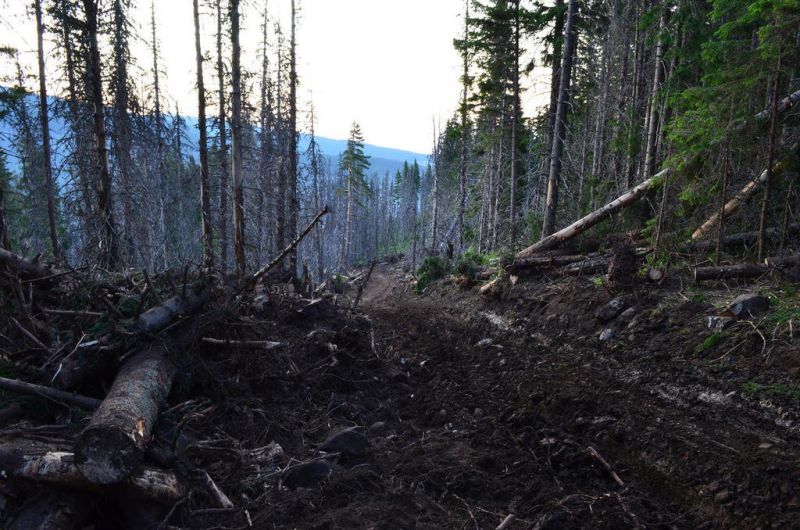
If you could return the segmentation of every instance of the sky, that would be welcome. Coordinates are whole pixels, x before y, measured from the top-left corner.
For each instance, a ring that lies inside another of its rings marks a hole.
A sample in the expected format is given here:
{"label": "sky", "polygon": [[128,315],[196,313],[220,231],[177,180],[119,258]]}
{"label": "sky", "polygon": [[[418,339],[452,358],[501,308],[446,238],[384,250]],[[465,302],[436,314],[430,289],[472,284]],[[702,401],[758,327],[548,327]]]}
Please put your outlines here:
{"label": "sky", "polygon": [[[297,35],[300,112],[300,127],[307,130],[309,101],[313,101],[316,117],[316,134],[339,139],[347,138],[353,121],[359,122],[367,143],[422,153],[431,152],[434,127],[442,125],[455,111],[459,101],[461,60],[451,44],[463,31],[463,0],[297,0],[300,7]],[[155,0],[157,34],[161,48],[162,71],[167,75],[162,81],[171,109],[177,104],[183,114],[193,114],[196,107],[194,41],[191,0]],[[32,16],[26,13],[29,0],[0,0],[0,44],[19,48],[23,62],[35,71],[35,24]],[[259,66],[261,14],[266,0],[242,0],[242,65],[256,71]],[[135,0],[133,18],[137,35],[131,45],[131,52],[142,69],[138,76],[150,76],[150,0]],[[528,82],[523,100],[524,108],[531,111],[545,100],[547,90],[544,73],[540,71]],[[213,52],[216,21],[210,9],[201,9],[202,41],[204,51]],[[288,38],[290,0],[268,0],[270,19],[281,21]],[[213,62],[206,62],[206,89],[214,88]],[[0,65],[0,75],[8,75],[10,64]]]}

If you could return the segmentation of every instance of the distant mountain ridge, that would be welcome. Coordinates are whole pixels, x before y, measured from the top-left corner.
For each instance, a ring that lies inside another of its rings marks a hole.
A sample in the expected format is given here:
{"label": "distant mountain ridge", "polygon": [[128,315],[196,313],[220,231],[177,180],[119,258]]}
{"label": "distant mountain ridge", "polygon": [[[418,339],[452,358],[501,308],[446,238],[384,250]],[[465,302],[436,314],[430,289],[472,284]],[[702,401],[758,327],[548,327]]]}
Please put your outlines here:
{"label": "distant mountain ridge", "polygon": [[[371,166],[368,173],[382,175],[388,172],[392,177],[396,171],[402,169],[404,163],[412,164],[416,161],[422,168],[428,163],[429,155],[398,149],[370,144],[365,144],[365,154],[371,157]],[[346,148],[347,140],[334,139],[317,136],[316,140],[322,153],[330,159],[334,168],[339,156]],[[184,155],[193,157],[197,161],[199,157],[199,133],[196,116],[181,116],[186,123],[186,129],[191,145],[184,151]],[[67,125],[62,119],[51,119],[51,135],[54,144],[58,144],[67,135]],[[12,152],[11,145],[11,140],[13,132],[9,124],[5,121],[0,121],[0,148]],[[303,156],[310,142],[310,136],[301,132],[298,148],[298,153]],[[27,96],[31,110],[34,111],[38,105],[38,99],[34,93]],[[19,171],[17,157],[9,157],[7,161],[12,171]],[[54,160],[54,165],[58,164],[59,160]],[[53,157],[58,157],[56,152]]]}

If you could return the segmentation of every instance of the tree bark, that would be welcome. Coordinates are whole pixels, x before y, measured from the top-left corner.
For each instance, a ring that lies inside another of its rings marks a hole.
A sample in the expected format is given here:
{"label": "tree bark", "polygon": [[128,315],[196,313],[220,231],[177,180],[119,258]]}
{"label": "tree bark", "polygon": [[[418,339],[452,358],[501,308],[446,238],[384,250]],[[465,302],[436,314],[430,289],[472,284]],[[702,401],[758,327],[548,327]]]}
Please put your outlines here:
{"label": "tree bark", "polygon": [[118,172],[122,212],[124,258],[129,267],[134,263],[135,248],[133,238],[133,227],[134,217],[131,199],[132,192],[131,171],[131,147],[129,105],[128,64],[129,58],[128,25],[122,0],[114,0],[114,55],[115,69],[113,77],[115,86],[114,117],[113,123],[115,135],[113,144]]}
{"label": "tree bark", "polygon": [[214,263],[213,248],[213,236],[210,201],[210,193],[207,134],[205,88],[203,74],[203,58],[200,35],[199,0],[193,0],[193,16],[195,35],[196,71],[198,98],[199,159],[200,163],[200,195],[201,205],[203,249],[204,263],[207,268],[212,268]]}
{"label": "tree bark", "polygon": [[543,239],[549,236],[555,231],[562,163],[562,155],[566,137],[572,66],[575,53],[576,39],[575,21],[577,8],[577,0],[569,0],[565,33],[566,41],[559,82],[559,94],[554,126],[553,141],[550,160],[550,167],[548,179],[547,195],[542,233]]}
{"label": "tree bark", "polygon": [[516,254],[517,259],[526,258],[538,252],[554,248],[576,236],[605,219],[615,212],[635,202],[643,196],[663,178],[670,174],[671,169],[664,169],[656,175],[648,179],[608,204],[584,217],[556,233],[542,239],[533,245]]}
{"label": "tree bark", "polygon": [[5,249],[0,248],[0,265],[19,277],[24,280],[39,280],[56,275],[57,273],[48,267],[17,255]]}
{"label": "tree bark", "polygon": [[770,200],[775,153],[775,149],[777,141],[778,115],[778,94],[782,56],[782,50],[778,56],[773,87],[771,120],[768,144],[767,165],[767,171],[764,183],[764,192],[759,223],[758,261],[760,261],[765,257],[766,243],[766,234],[768,219],[768,212]]}
{"label": "tree bark", "polygon": [[43,42],[43,32],[41,0],[34,0],[37,35],[37,49],[39,76],[39,93],[41,130],[43,147],[43,166],[45,183],[46,204],[48,219],[48,223],[52,252],[57,263],[62,263],[64,257],[58,236],[55,203],[55,195],[53,185],[52,162],[49,120]]}
{"label": "tree bark", "polygon": [[467,196],[466,195],[466,190],[468,155],[468,140],[469,136],[468,123],[468,98],[469,76],[469,55],[467,49],[467,45],[469,37],[469,0],[465,0],[464,27],[464,38],[462,84],[462,96],[460,112],[461,120],[461,128],[459,174],[458,217],[459,245],[460,250],[464,248],[465,213]]}
{"label": "tree bark", "polygon": [[[103,491],[95,484],[89,481],[80,473],[75,463],[76,455],[52,444],[20,438],[0,442],[0,467],[5,473],[7,477],[98,494]],[[121,484],[122,490],[166,504],[172,504],[184,496],[188,491],[173,473],[147,466],[140,466]]]}
{"label": "tree bark", "polygon": [[[298,82],[296,64],[296,0],[291,0],[290,62],[290,70],[289,79],[290,83],[289,106],[289,159],[288,206],[289,210],[287,230],[289,238],[295,238],[297,234],[299,211],[298,188],[298,165],[297,144],[298,140],[297,123],[297,86]],[[296,249],[289,254],[289,268],[296,285],[298,272],[297,259],[297,253]]]}
{"label": "tree bark", "polygon": [[706,267],[698,267],[694,269],[694,278],[696,282],[725,279],[740,278],[751,278],[761,276],[769,272],[770,268],[766,265],[750,264],[738,264],[738,265]]}
{"label": "tree bark", "polygon": [[218,224],[220,255],[220,266],[223,271],[228,271],[228,147],[227,143],[225,77],[222,49],[222,30],[223,19],[221,5],[222,0],[216,0],[217,28],[216,42],[217,54],[218,97],[219,159],[219,201],[218,205],[219,215]]}
{"label": "tree bark", "polygon": [[104,485],[117,484],[129,477],[142,461],[145,448],[149,442],[161,408],[169,394],[176,369],[165,353],[163,345],[154,345],[136,354],[123,365],[106,397],[94,413],[88,425],[75,441],[75,462],[81,474],[92,483]]}
{"label": "tree bark", "polygon": [[92,398],[58,390],[53,388],[17,380],[0,377],[0,388],[7,391],[43,397],[55,402],[70,406],[74,406],[85,409],[93,410],[99,406],[100,400]]}
{"label": "tree bark", "polygon": [[510,231],[510,245],[513,249],[516,242],[517,200],[518,172],[518,124],[520,117],[520,20],[520,0],[514,0],[514,68],[512,74],[513,96],[511,134],[510,209],[509,213]]}
{"label": "tree bark", "polygon": [[239,37],[239,0],[230,0],[231,37],[232,51],[232,120],[231,124],[232,134],[232,177],[234,200],[234,246],[237,276],[242,280],[246,271],[243,172],[241,125],[241,72],[240,61],[241,53]]}
{"label": "tree bark", "polygon": [[96,157],[99,178],[97,184],[97,202],[100,221],[101,241],[101,264],[108,269],[114,269],[118,263],[118,252],[112,204],[112,187],[106,143],[105,116],[100,53],[97,36],[98,29],[97,8],[97,0],[83,0],[86,18],[86,35],[89,45],[89,73],[91,93],[91,98],[94,108],[93,114],[95,139]]}

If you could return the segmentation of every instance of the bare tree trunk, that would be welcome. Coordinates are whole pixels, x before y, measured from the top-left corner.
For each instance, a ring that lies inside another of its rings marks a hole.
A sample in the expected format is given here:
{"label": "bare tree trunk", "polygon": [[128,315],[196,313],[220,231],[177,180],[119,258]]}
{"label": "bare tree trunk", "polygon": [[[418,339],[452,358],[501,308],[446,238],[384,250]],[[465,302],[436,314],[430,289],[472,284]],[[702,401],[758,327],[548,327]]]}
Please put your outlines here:
{"label": "bare tree trunk", "polygon": [[158,57],[158,44],[156,30],[154,3],[151,3],[151,30],[154,85],[154,99],[155,107],[154,111],[156,143],[157,175],[159,214],[159,228],[161,243],[161,264],[164,269],[168,268],[170,246],[168,240],[170,232],[167,219],[167,210],[168,197],[167,180],[164,151],[163,124],[163,117],[160,96],[160,75]]}
{"label": "bare tree trunk", "polygon": [[53,184],[51,147],[46,82],[43,42],[43,31],[41,0],[34,0],[37,32],[37,42],[39,77],[39,93],[41,130],[43,146],[43,159],[44,179],[49,230],[52,252],[57,262],[62,263],[64,258],[58,237]]}
{"label": "bare tree trunk", "polygon": [[218,90],[219,109],[218,116],[219,138],[219,207],[219,228],[220,266],[223,271],[228,271],[228,153],[225,104],[226,100],[225,83],[225,75],[222,51],[222,29],[223,20],[221,4],[222,0],[217,0],[216,4],[217,18],[217,33],[216,37]]}
{"label": "bare tree trunk", "polygon": [[656,48],[654,63],[654,76],[650,104],[649,120],[647,132],[647,138],[644,167],[645,175],[648,176],[655,174],[656,170],[656,157],[657,137],[659,126],[659,110],[658,99],[659,93],[664,77],[664,69],[662,64],[664,53],[664,37],[660,34],[664,32],[666,25],[666,14],[662,13],[659,24],[659,35]]}
{"label": "bare tree trunk", "polygon": [[113,144],[118,169],[120,196],[122,204],[123,226],[122,234],[124,251],[123,256],[128,266],[133,265],[135,249],[133,239],[133,210],[131,202],[132,185],[131,180],[131,149],[129,108],[128,67],[129,54],[128,47],[128,32],[127,21],[122,0],[114,0],[114,60],[115,64],[114,79],[115,89],[114,118],[115,140]]}
{"label": "bare tree trunk", "polygon": [[459,179],[458,218],[459,242],[459,248],[463,249],[464,245],[464,230],[466,202],[466,183],[467,179],[468,147],[469,130],[468,129],[468,107],[469,67],[469,57],[466,46],[469,36],[469,0],[465,0],[464,27],[464,38],[465,46],[463,51],[462,98],[460,111],[461,115],[461,131],[460,152]]}
{"label": "bare tree trunk", "polygon": [[576,39],[575,22],[577,6],[577,0],[569,0],[566,27],[566,41],[559,84],[559,94],[555,122],[548,180],[548,188],[542,234],[543,238],[552,234],[555,229],[562,161],[562,156],[566,134],[572,65],[575,53],[575,44]]}
{"label": "bare tree trunk", "polygon": [[[289,136],[289,145],[288,204],[289,212],[287,229],[291,240],[297,235],[299,207],[297,183],[298,179],[297,142],[297,97],[296,93],[298,81],[296,67],[296,7],[295,0],[291,0],[290,62],[290,72],[289,79],[290,83]],[[297,281],[297,251],[295,250],[289,255],[289,267],[293,278]]]}
{"label": "bare tree trunk", "polygon": [[101,62],[97,36],[98,27],[97,12],[97,0],[83,0],[86,18],[86,34],[89,44],[89,66],[91,94],[91,98],[94,108],[94,126],[98,174],[99,176],[97,188],[98,209],[101,227],[101,264],[108,269],[115,269],[118,263],[118,252],[112,205],[111,175],[109,170],[108,155],[106,144],[105,117],[102,81]]}
{"label": "bare tree trunk", "polygon": [[234,200],[234,245],[237,277],[243,278],[246,272],[244,204],[241,123],[241,77],[240,58],[241,54],[239,38],[239,0],[230,0],[231,35],[232,53],[232,146],[232,177]]}
{"label": "bare tree trunk", "polygon": [[438,211],[438,196],[439,192],[438,188],[439,184],[440,166],[440,160],[438,154],[438,140],[435,121],[434,122],[434,143],[432,152],[433,156],[434,169],[433,176],[432,203],[432,223],[431,248],[434,254],[438,254],[436,247],[437,239]]}
{"label": "bare tree trunk", "polygon": [[780,72],[782,60],[782,49],[778,55],[777,64],[774,81],[772,99],[772,111],[768,146],[767,171],[764,183],[764,191],[759,222],[758,261],[760,262],[765,258],[767,219],[770,200],[772,179],[774,166],[775,148],[777,142],[778,114],[778,91],[780,79]]}
{"label": "bare tree trunk", "polygon": [[511,131],[511,144],[510,209],[509,213],[510,231],[510,246],[513,247],[516,241],[516,227],[517,213],[516,204],[517,200],[518,172],[518,122],[520,118],[520,70],[519,66],[520,60],[520,0],[514,0],[514,69],[512,73],[513,95],[513,105]]}
{"label": "bare tree trunk", "polygon": [[208,268],[212,268],[214,263],[213,248],[213,235],[211,214],[207,135],[206,110],[205,89],[203,75],[203,57],[200,36],[199,1],[193,0],[193,15],[195,34],[195,46],[197,70],[198,112],[199,146],[200,172],[200,190],[204,265]]}
{"label": "bare tree trunk", "polygon": [[0,247],[4,250],[11,251],[11,245],[8,229],[8,225],[6,220],[5,207],[5,192],[3,187],[0,183]]}

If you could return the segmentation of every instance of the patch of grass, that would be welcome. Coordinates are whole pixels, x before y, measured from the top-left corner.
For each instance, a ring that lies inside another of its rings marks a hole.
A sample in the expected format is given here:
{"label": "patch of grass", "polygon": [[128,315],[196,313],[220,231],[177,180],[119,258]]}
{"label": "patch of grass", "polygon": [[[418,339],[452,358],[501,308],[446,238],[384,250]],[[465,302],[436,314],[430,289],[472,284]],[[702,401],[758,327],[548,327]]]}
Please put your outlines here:
{"label": "patch of grass", "polygon": [[796,384],[760,384],[751,381],[744,384],[742,387],[743,392],[751,396],[761,395],[781,397],[800,400],[800,385]]}
{"label": "patch of grass", "polygon": [[708,337],[694,348],[695,354],[699,354],[714,347],[720,343],[724,338],[724,333],[716,332]]}
{"label": "patch of grass", "polygon": [[773,293],[769,296],[771,303],[771,312],[766,318],[766,323],[772,326],[780,326],[786,324],[791,320],[796,321],[800,321],[800,297],[796,286],[792,285],[788,285],[782,289],[780,293]]}
{"label": "patch of grass", "polygon": [[414,289],[417,294],[421,294],[424,289],[434,281],[444,278],[450,271],[449,263],[446,259],[438,256],[433,256],[425,259],[417,272],[417,283]]}

